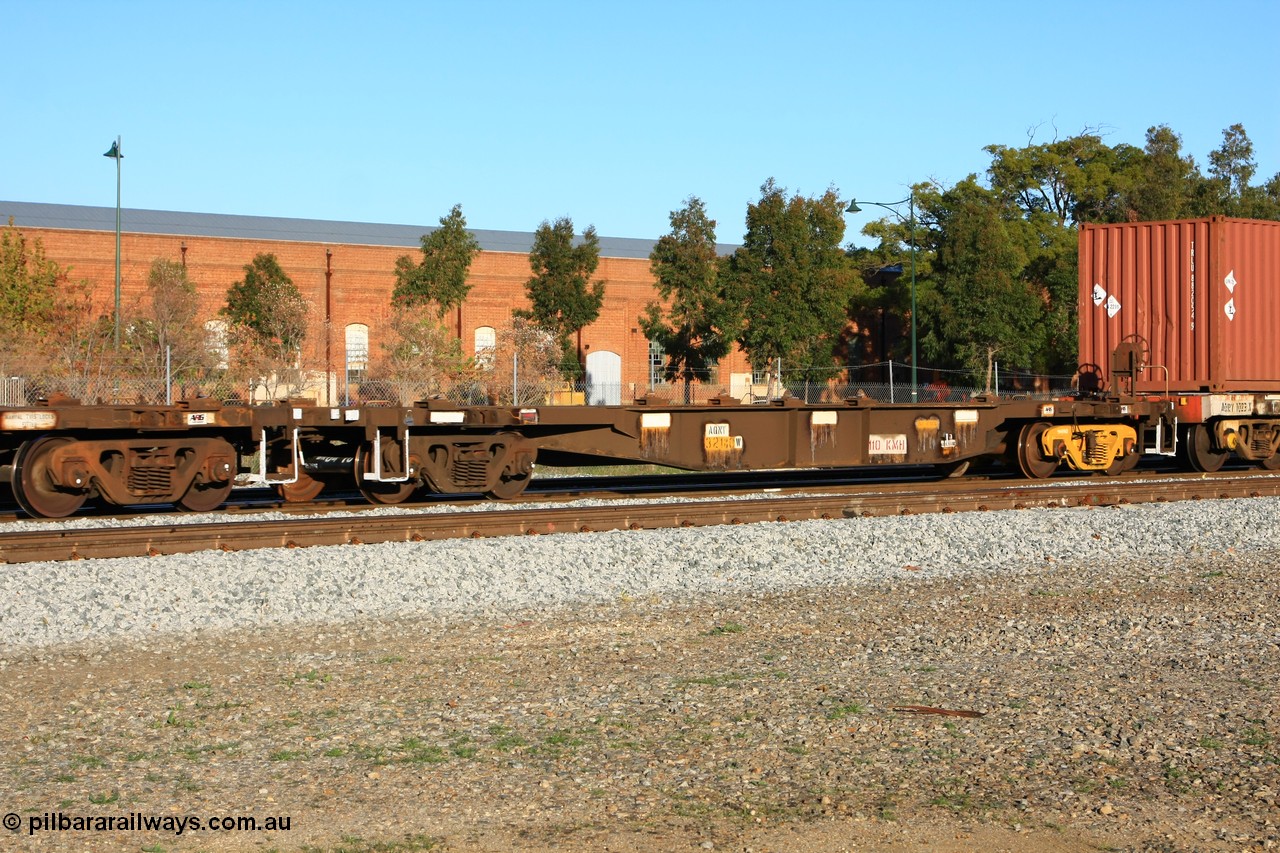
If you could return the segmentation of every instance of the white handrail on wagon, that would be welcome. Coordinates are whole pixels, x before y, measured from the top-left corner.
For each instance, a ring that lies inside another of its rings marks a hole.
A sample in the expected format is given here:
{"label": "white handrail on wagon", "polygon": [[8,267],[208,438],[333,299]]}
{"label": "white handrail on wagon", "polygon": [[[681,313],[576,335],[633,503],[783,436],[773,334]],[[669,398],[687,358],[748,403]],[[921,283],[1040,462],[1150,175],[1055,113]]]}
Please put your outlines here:
{"label": "white handrail on wagon", "polygon": [[410,435],[409,430],[405,430],[403,441],[404,451],[404,460],[403,469],[406,475],[393,477],[383,477],[381,473],[381,441],[380,428],[375,428],[375,435],[373,445],[373,471],[363,472],[363,480],[381,483],[403,483],[409,481],[414,475],[410,465]]}
{"label": "white handrail on wagon", "polygon": [[295,484],[300,479],[304,460],[298,437],[299,429],[294,427],[292,433],[292,440],[291,453],[293,473],[292,477],[281,479],[271,479],[267,477],[267,445],[266,428],[262,427],[260,434],[259,461],[259,474],[250,473],[246,481],[250,484],[283,485]]}
{"label": "white handrail on wagon", "polygon": [[[1155,427],[1155,449],[1146,449],[1146,454],[1172,457],[1177,455],[1178,443],[1178,419],[1175,413],[1173,418],[1172,433],[1172,448],[1166,452],[1163,448],[1163,435],[1164,417],[1158,418]],[[1166,384],[1165,399],[1170,400],[1170,373],[1167,365],[1144,365],[1139,368],[1143,371],[1149,367],[1163,370]]]}
{"label": "white handrail on wagon", "polygon": [[1157,419],[1154,428],[1154,436],[1150,446],[1146,447],[1144,451],[1146,455],[1159,455],[1169,457],[1176,456],[1178,451],[1178,419],[1175,414],[1171,428],[1172,435],[1171,440],[1172,446],[1170,450],[1164,450],[1164,427],[1165,421],[1163,417]]}

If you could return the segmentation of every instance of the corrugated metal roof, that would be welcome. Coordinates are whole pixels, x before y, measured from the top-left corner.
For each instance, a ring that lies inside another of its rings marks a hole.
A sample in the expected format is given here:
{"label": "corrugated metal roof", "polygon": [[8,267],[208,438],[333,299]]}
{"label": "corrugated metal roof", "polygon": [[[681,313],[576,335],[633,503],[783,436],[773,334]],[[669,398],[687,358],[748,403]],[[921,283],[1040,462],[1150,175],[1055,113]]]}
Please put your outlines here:
{"label": "corrugated metal roof", "polygon": [[[165,211],[125,208],[122,212],[122,230],[129,233],[161,234],[297,242],[413,247],[419,246],[421,237],[438,226],[404,225]],[[115,208],[23,202],[0,201],[0,226],[11,218],[20,227],[115,232]],[[528,254],[533,244],[534,233],[471,229],[484,251]],[[646,239],[599,237],[601,256],[619,258],[648,258],[656,241]]]}

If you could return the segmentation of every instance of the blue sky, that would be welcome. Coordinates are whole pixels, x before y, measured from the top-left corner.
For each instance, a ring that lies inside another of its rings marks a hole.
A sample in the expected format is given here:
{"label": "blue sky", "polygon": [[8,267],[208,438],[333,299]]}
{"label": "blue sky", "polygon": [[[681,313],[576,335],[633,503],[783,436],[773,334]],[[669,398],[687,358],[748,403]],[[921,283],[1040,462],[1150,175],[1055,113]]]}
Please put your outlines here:
{"label": "blue sky", "polygon": [[[662,2],[173,3],[0,0],[7,78],[0,92],[0,199],[108,206],[115,204],[115,165],[101,154],[123,136],[123,205],[136,208],[430,225],[459,202],[472,228],[529,231],[563,215],[606,236],[655,238],[669,230],[668,214],[692,194],[705,199],[721,242],[740,242],[746,209],[766,179],[809,196],[835,185],[844,197],[888,202],[906,197],[909,184],[931,178],[948,185],[987,168],[986,144],[1017,146],[1097,128],[1108,143],[1143,144],[1148,126],[1168,123],[1204,169],[1226,126],[1242,122],[1254,143],[1259,183],[1280,171],[1280,0],[1004,2]],[[848,218],[853,241],[866,244],[856,233],[875,212]]]}

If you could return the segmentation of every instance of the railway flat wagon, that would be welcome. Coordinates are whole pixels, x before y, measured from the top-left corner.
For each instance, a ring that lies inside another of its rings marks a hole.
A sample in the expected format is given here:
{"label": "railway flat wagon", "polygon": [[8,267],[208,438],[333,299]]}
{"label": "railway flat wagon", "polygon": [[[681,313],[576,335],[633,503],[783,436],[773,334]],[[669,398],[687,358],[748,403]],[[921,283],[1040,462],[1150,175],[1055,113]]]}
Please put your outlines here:
{"label": "railway flat wagon", "polygon": [[237,481],[272,487],[286,500],[309,501],[327,486],[359,490],[371,503],[398,504],[421,492],[515,498],[524,491],[536,465],[651,464],[703,471],[876,467],[886,465],[932,466],[941,474],[959,474],[976,459],[1007,457],[1029,477],[1045,477],[1061,467],[1117,473],[1136,462],[1140,423],[1160,416],[1168,404],[1124,403],[1109,399],[1011,400],[989,396],[962,403],[884,405],[858,398],[813,405],[786,398],[761,407],[725,396],[706,406],[686,406],[654,399],[623,406],[461,407],[439,399],[402,407],[222,406],[210,401],[184,401],[172,406],[85,406],[70,404],[0,409],[0,482],[8,483],[17,502],[33,516],[60,517],[74,513],[90,498],[121,506],[171,502],[193,512],[216,509]]}

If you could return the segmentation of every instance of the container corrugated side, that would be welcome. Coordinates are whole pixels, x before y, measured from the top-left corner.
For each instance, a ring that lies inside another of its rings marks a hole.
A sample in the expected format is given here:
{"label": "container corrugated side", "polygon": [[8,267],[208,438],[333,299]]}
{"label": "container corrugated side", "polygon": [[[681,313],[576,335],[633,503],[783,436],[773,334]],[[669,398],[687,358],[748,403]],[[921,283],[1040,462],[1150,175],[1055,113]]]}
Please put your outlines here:
{"label": "container corrugated side", "polygon": [[1136,382],[1136,391],[1280,391],[1280,239],[1280,222],[1215,217],[1202,219],[1081,226],[1079,238],[1079,361],[1098,366],[1106,377],[1112,352],[1120,342],[1138,337],[1146,343],[1150,366]]}

